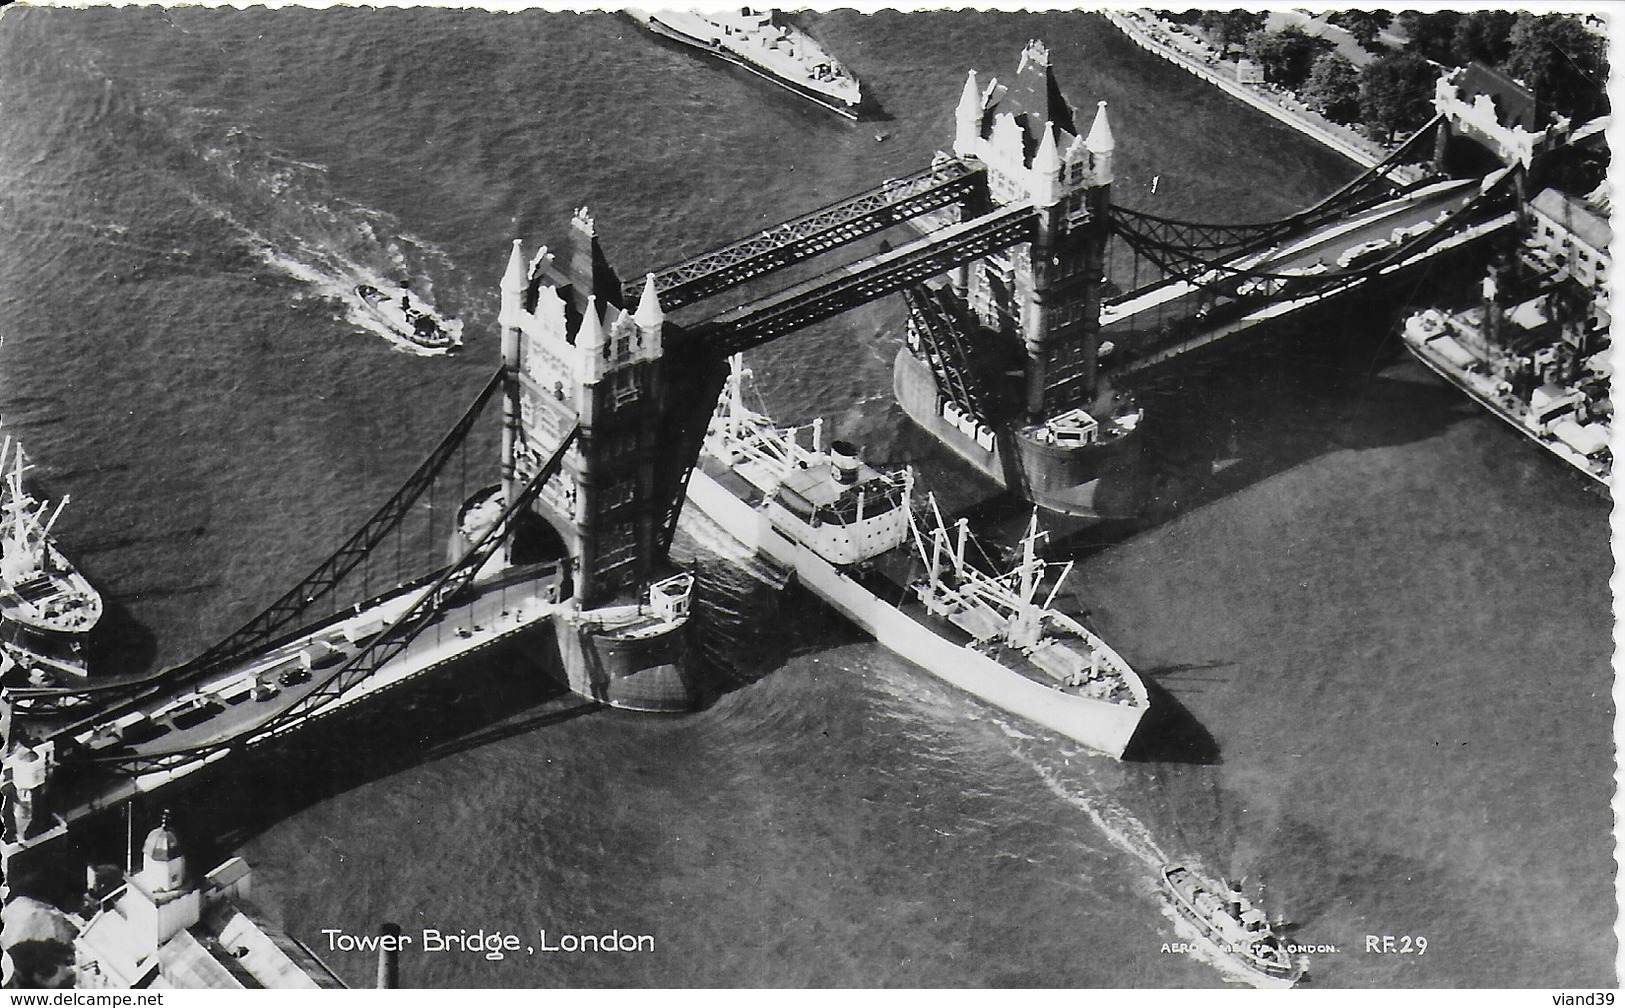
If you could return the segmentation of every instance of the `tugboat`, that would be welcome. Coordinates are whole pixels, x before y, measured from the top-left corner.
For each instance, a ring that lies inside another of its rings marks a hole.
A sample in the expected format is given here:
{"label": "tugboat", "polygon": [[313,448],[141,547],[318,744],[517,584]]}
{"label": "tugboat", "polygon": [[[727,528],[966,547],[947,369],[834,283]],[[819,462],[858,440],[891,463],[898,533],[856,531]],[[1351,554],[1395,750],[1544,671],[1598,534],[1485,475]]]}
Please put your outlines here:
{"label": "tugboat", "polygon": [[814,39],[794,26],[776,23],[773,9],[735,8],[713,13],[669,10],[650,12],[627,10],[628,15],[655,33],[702,50],[751,71],[848,118],[857,119],[862,98],[860,82]]}
{"label": "tugboat", "polygon": [[37,501],[24,490],[22,479],[28,465],[21,445],[8,436],[0,447],[0,470],[7,471],[0,499],[0,666],[0,673],[22,673],[18,685],[51,686],[66,676],[84,678],[89,674],[83,652],[86,637],[102,616],[103,604],[100,595],[59,550],[49,534],[69,501],[66,496],[52,510],[48,501]]}
{"label": "tugboat", "polygon": [[964,521],[950,534],[931,497],[928,517],[914,515],[912,471],[882,472],[864,463],[856,446],[839,440],[823,446],[821,421],[813,422],[810,448],[795,428],[779,428],[742,402],[741,383],[746,374],[737,358],[689,485],[689,500],[743,543],[793,569],[805,585],[884,646],[957,688],[1119,759],[1150,705],[1144,684],[1123,659],[1077,621],[1051,608],[1067,570],[1040,604],[1036,599],[1048,571],[1035,552],[1041,536],[1034,521],[1020,545],[1022,562],[1010,572],[989,575],[970,564],[972,542]]}
{"label": "tugboat", "polygon": [[426,356],[448,354],[461,346],[461,322],[440,316],[428,303],[420,301],[414,305],[410,291],[403,286],[392,290],[384,290],[369,283],[361,283],[355,289],[363,315],[384,326],[398,344]]}
{"label": "tugboat", "polygon": [[1227,885],[1215,885],[1187,865],[1170,863],[1161,868],[1161,881],[1181,916],[1194,924],[1214,950],[1247,973],[1256,986],[1285,988],[1294,985],[1302,976],[1304,967],[1295,963],[1281,939],[1275,933],[1264,911],[1251,903],[1244,894]]}

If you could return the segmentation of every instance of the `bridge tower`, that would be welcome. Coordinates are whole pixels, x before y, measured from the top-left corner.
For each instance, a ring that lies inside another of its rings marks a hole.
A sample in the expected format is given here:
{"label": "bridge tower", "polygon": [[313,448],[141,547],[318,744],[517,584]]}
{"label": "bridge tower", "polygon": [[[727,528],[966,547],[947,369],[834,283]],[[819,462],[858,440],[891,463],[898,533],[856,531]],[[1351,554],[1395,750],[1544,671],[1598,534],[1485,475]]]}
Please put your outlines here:
{"label": "bridge tower", "polygon": [[956,108],[953,150],[957,158],[986,170],[985,205],[968,203],[959,210],[964,216],[1024,204],[1037,212],[1031,240],[982,257],[950,273],[947,290],[911,292],[909,346],[898,355],[893,379],[898,401],[914,420],[982,471],[1043,508],[1085,517],[1125,517],[1138,509],[1138,441],[1130,438],[1140,414],[1100,379],[1100,322],[1116,143],[1106,104],[1100,101],[1086,128],[1055,80],[1048,48],[1034,40],[1021,53],[1015,75],[1008,84],[969,72]]}
{"label": "bridge tower", "polygon": [[1100,102],[1088,132],[1084,134],[1053,75],[1047,47],[1034,40],[1023,50],[1013,82],[1007,86],[994,79],[980,87],[975,70],[969,73],[956,112],[955,154],[981,162],[988,170],[988,197],[998,207],[1028,201],[1040,211],[1034,240],[971,263],[964,271],[965,294],[977,320],[990,330],[1018,335],[1025,353],[1024,411],[1033,422],[1066,408],[1085,404],[1095,395],[1101,282],[1103,276],[1115,143],[1104,101]]}
{"label": "bridge tower", "polygon": [[[691,576],[674,573],[666,563],[662,529],[666,507],[658,484],[662,429],[668,414],[663,315],[651,277],[637,306],[622,306],[621,285],[600,248],[592,218],[584,207],[575,214],[562,258],[543,247],[527,262],[521,242],[515,240],[501,287],[502,350],[504,366],[503,497],[511,500],[575,427],[581,431],[558,473],[546,483],[532,510],[557,534],[568,564],[566,615],[556,623],[567,680],[573,690],[616,706],[654,710],[690,709],[699,699],[682,657]],[[507,564],[523,564],[540,559],[519,529],[508,544]]]}

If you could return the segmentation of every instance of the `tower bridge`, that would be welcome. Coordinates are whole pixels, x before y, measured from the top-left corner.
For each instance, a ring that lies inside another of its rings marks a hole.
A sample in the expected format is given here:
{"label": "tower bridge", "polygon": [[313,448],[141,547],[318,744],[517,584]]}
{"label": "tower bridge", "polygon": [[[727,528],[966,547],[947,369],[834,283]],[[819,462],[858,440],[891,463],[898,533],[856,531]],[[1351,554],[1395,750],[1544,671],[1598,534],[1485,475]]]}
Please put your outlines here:
{"label": "tower bridge", "polygon": [[[1116,138],[1103,101],[1086,132],[1055,79],[1044,46],[1031,42],[1009,84],[969,74],[956,109],[952,149],[922,170],[628,282],[610,266],[589,211],[578,211],[558,252],[513,245],[499,291],[502,364],[459,423],[382,508],[306,578],[196,659],[143,680],[7,690],[5,855],[31,849],[131,795],[150,792],[506,640],[522,638],[573,691],[607,704],[643,710],[690,709],[703,693],[683,649],[692,579],[666,558],[686,485],[727,371],[726,358],[878,298],[903,293],[910,323],[893,372],[902,409],[961,457],[1014,491],[1050,509],[1100,517],[1134,505],[1101,490],[1120,474],[1132,485],[1141,412],[1122,386],[1135,376],[1192,350],[1314,310],[1492,236],[1515,222],[1519,166],[1476,180],[1437,179],[1401,187],[1390,176],[1403,152],[1302,213],[1255,224],[1201,224],[1160,218],[1111,203]],[[500,472],[476,472],[477,493],[459,485],[455,529],[428,532],[424,571],[382,582],[367,574],[423,500],[444,480],[490,404],[502,410]],[[667,314],[720,296],[747,282],[903,225],[914,229],[907,240],[682,325]],[[1126,254],[1154,275],[1122,292],[1107,287],[1115,256]]]}

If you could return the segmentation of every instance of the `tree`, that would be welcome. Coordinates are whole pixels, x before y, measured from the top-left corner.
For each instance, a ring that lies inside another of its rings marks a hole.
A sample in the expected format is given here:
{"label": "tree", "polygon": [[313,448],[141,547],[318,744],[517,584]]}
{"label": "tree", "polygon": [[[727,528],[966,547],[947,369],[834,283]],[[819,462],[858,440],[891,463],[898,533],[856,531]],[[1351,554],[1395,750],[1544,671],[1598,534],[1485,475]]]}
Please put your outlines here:
{"label": "tree", "polygon": [[1437,73],[1427,60],[1413,52],[1401,52],[1380,58],[1368,65],[1360,75],[1359,90],[1359,105],[1361,116],[1369,126],[1384,131],[1387,141],[1392,142],[1395,132],[1417,127],[1427,120]]}
{"label": "tree", "polygon": [[1302,94],[1310,107],[1335,122],[1349,123],[1359,116],[1360,74],[1349,59],[1335,52],[1322,53],[1316,60]]}
{"label": "tree", "polygon": [[1393,22],[1393,17],[1390,13],[1382,11],[1347,11],[1331,14],[1328,19],[1331,23],[1348,31],[1362,48],[1374,52],[1382,47],[1376,42],[1379,36]]}
{"label": "tree", "polygon": [[1221,59],[1228,57],[1231,47],[1241,45],[1251,34],[1264,30],[1266,14],[1241,11],[1204,11],[1200,16],[1199,25],[1219,47]]}
{"label": "tree", "polygon": [[1290,26],[1278,32],[1260,32],[1247,40],[1247,56],[1261,66],[1266,79],[1290,89],[1297,89],[1307,79],[1317,56],[1335,46],[1329,40],[1308,34],[1295,26]]}
{"label": "tree", "polygon": [[1467,14],[1458,21],[1454,34],[1452,48],[1454,58],[1461,64],[1477,61],[1492,65],[1499,65],[1507,58],[1510,47],[1510,33],[1517,16],[1515,12],[1502,10],[1483,10]]}
{"label": "tree", "polygon": [[1462,15],[1449,11],[1425,14],[1414,11],[1405,11],[1398,16],[1397,23],[1408,39],[1406,49],[1443,64],[1451,66],[1460,65],[1454,47],[1456,30]]}
{"label": "tree", "polygon": [[1608,106],[1606,93],[1607,61],[1603,40],[1589,31],[1577,19],[1562,15],[1535,15],[1519,13],[1509,33],[1509,51],[1503,69],[1533,89],[1539,103],[1582,121],[1604,112]]}

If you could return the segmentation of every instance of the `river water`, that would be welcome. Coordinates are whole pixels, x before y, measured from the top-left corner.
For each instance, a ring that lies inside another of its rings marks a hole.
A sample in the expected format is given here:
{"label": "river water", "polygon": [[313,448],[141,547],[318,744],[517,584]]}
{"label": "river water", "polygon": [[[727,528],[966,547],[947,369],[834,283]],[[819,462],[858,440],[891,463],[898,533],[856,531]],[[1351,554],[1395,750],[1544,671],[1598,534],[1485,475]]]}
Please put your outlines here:
{"label": "river water", "polygon": [[[324,928],[365,934],[387,919],[418,930],[653,934],[656,951],[613,955],[408,953],[402,975],[411,986],[1224,986],[1221,967],[1162,947],[1185,939],[1156,894],[1155,865],[1174,856],[1262,885],[1296,940],[1339,947],[1315,959],[1311,983],[1329,986],[1593,986],[1614,983],[1608,502],[1577,478],[1398,355],[1385,332],[1331,354],[1287,354],[1189,379],[1203,426],[1229,433],[1158,526],[1081,553],[1072,603],[1156,686],[1160,721],[1142,759],[1121,764],[1090,755],[958,694],[755,576],[715,527],[689,521],[680,547],[704,568],[734,689],[696,716],[650,719],[543,700],[528,724],[322,790],[248,837],[262,905],[356,985],[371,981],[370,957],[327,949]],[[496,287],[511,237],[558,242],[574,207],[590,205],[609,254],[628,276],[917,167],[948,139],[965,69],[1007,73],[1028,38],[1045,38],[1074,105],[1109,100],[1118,141],[1118,202],[1184,219],[1262,219],[1301,207],[1355,173],[1330,153],[1139,51],[1089,14],[823,14],[805,20],[877,94],[887,119],[855,126],[651,36],[618,16],[424,11],[7,10],[0,24],[1,409],[37,460],[44,489],[73,496],[59,538],[112,601],[113,649],[133,667],[192,655],[297,579],[399,483],[484,382],[496,360]],[[901,308],[887,302],[752,354],[765,399],[785,422],[816,416],[897,461],[923,450],[886,397]],[[344,320],[332,287],[354,270],[401,273],[467,325],[461,356],[419,359]],[[1427,936],[1425,956],[1366,953],[1365,935]]]}

